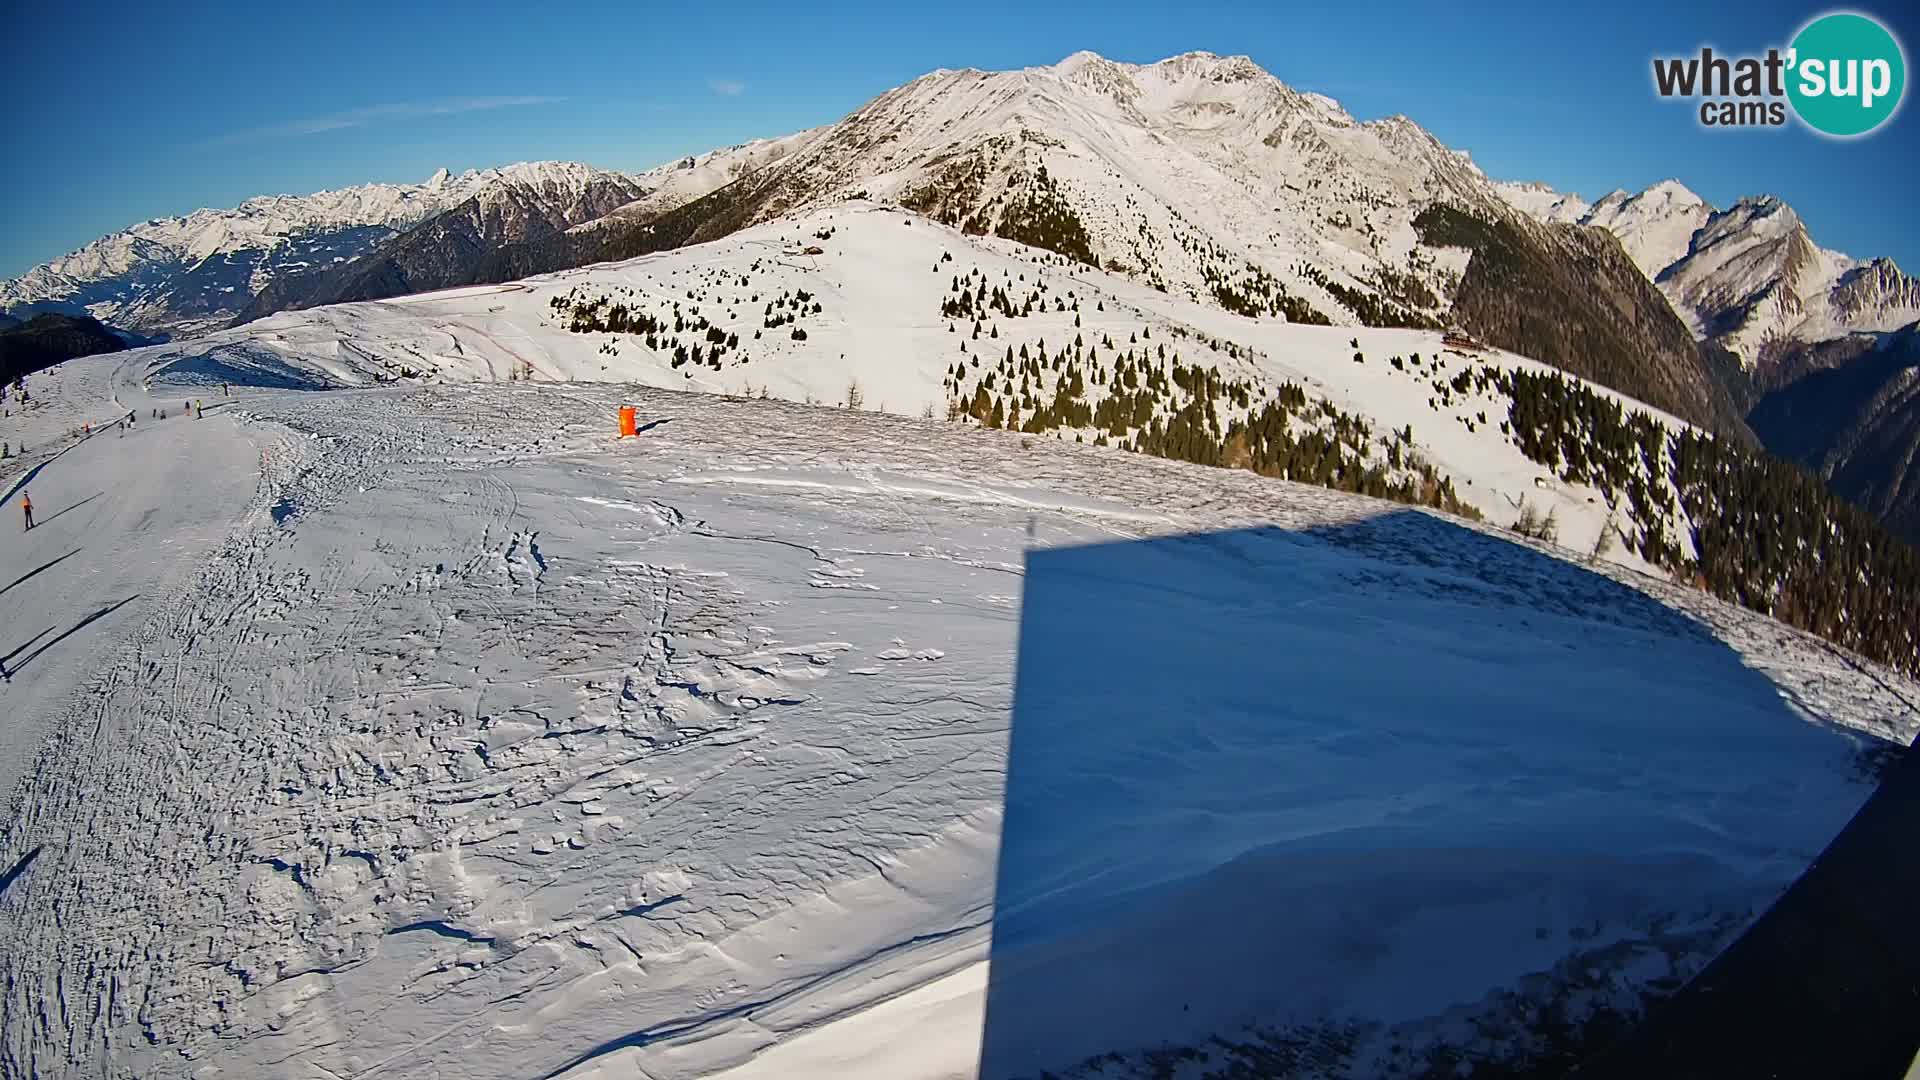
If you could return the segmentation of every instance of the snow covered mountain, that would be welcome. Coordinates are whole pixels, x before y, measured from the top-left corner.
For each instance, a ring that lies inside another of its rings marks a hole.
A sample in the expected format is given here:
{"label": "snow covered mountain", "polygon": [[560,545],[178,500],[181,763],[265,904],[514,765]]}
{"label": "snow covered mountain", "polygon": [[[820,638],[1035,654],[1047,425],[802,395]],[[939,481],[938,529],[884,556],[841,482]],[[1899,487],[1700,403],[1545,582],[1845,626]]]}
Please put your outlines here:
{"label": "snow covered mountain", "polygon": [[[1119,63],[1083,51],[1055,65],[1013,71],[939,70],[880,96],[770,164],[673,211],[593,232],[598,242],[547,268],[619,259],[704,240],[856,195],[922,212],[953,226],[1052,250],[1062,258],[1126,274],[1141,284],[1250,317],[1338,325],[1434,327],[1456,320],[1492,343],[1512,347],[1720,430],[1738,428],[1684,327],[1618,248],[1573,229],[1546,226],[1513,209],[1465,154],[1449,149],[1405,116],[1360,123],[1330,99],[1290,88],[1245,58],[1192,52],[1147,65]],[[1437,240],[1426,217],[1443,208],[1477,224]],[[1491,266],[1474,269],[1476,245],[1492,249]],[[1516,282],[1528,286],[1524,302],[1509,296]],[[1596,290],[1607,298],[1610,314],[1592,302]]]}
{"label": "snow covered mountain", "polygon": [[1857,331],[1893,331],[1920,318],[1920,281],[1905,275],[1887,258],[1864,262],[1817,246],[1794,211],[1776,198],[1748,198],[1712,215],[1694,235],[1685,254],[1660,272],[1662,289],[1694,313],[1706,335],[1741,356],[1749,365],[1765,365],[1774,349],[1795,342],[1820,341]]}
{"label": "snow covered mountain", "polygon": [[1563,194],[1540,182],[1493,181],[1495,189],[1512,206],[1542,221],[1557,224],[1580,224],[1592,207],[1577,194]]}
{"label": "snow covered mountain", "polygon": [[1362,125],[1329,98],[1292,89],[1244,58],[1192,52],[1147,65],[1123,64],[1083,51],[1053,66],[1001,72],[939,70],[880,96],[721,194],[693,220],[663,223],[654,230],[677,242],[700,239],[856,194],[918,210],[955,225],[1048,247],[1068,257],[1129,273],[1171,292],[1303,320],[1357,325],[1376,315],[1435,318],[1444,304],[1430,289],[1457,274],[1464,259],[1421,252],[1411,221],[1423,207],[1443,198],[1487,215],[1510,216],[1474,165],[1401,116]]}
{"label": "snow covered mountain", "polygon": [[[611,196],[571,206],[572,212],[460,203],[355,258],[278,276],[219,309],[256,317],[277,310],[523,277],[697,242],[856,195],[912,209],[972,232],[989,233],[1128,275],[1151,287],[1252,317],[1349,326],[1434,328],[1455,321],[1490,342],[1527,353],[1718,430],[1739,428],[1682,324],[1621,253],[1576,229],[1544,225],[1513,207],[1465,154],[1446,147],[1405,116],[1361,123],[1331,99],[1289,87],[1247,59],[1194,51],[1151,64],[1127,64],[1082,51],[1054,65],[1011,71],[941,70],[879,96],[834,125],[680,161],[633,178],[646,191],[615,210]],[[1439,208],[1478,223],[1437,241],[1424,218]]]}
{"label": "snow covered mountain", "polygon": [[536,162],[450,174],[444,168],[420,184],[373,184],[300,196],[279,195],[255,197],[230,210],[203,209],[186,216],[150,220],[100,239],[0,285],[0,310],[18,314],[41,310],[87,311],[106,323],[147,334],[186,335],[225,325],[263,289],[278,280],[344,263],[370,251],[400,231],[474,198],[508,191],[533,192],[561,207],[571,204],[588,186],[613,180],[632,184],[616,173],[568,162]]}
{"label": "snow covered mountain", "polygon": [[1575,195],[1563,195],[1539,184],[1499,184],[1495,188],[1515,207],[1545,222],[1576,222],[1613,231],[1640,269],[1657,284],[1699,336],[1735,354],[1749,370],[1768,366],[1779,352],[1798,343],[1815,343],[1859,331],[1891,332],[1920,318],[1920,280],[1904,275],[1890,259],[1860,260],[1816,246],[1799,216],[1781,200],[1768,196],[1743,198],[1728,209],[1716,209],[1675,180],[1665,180],[1635,195],[1617,190],[1588,207]]}
{"label": "snow covered mountain", "polygon": [[1694,234],[1705,224],[1713,212],[1703,199],[1676,181],[1667,179],[1634,196],[1617,190],[1585,210],[1578,220],[1582,224],[1601,226],[1619,237],[1626,252],[1649,278],[1657,280],[1661,272],[1689,253]]}
{"label": "snow covered mountain", "polygon": [[482,282],[497,282],[583,261],[578,252],[591,250],[596,237],[629,221],[651,219],[781,158],[811,138],[812,131],[776,139],[758,140],[681,159],[632,176],[597,172],[568,187],[537,180],[489,185],[471,198],[428,219],[358,259],[278,281],[260,292],[240,315],[242,322],[279,311],[354,300],[377,299]]}
{"label": "snow covered mountain", "polygon": [[278,278],[262,289],[238,316],[243,320],[285,309],[397,295],[516,275],[525,269],[499,260],[503,252],[538,249],[560,242],[570,228],[625,206],[650,193],[645,179],[575,165],[564,171],[502,177],[479,188],[473,195],[423,221],[352,260]]}
{"label": "snow covered mountain", "polygon": [[647,194],[601,217],[574,226],[575,233],[588,234],[617,228],[629,222],[649,220],[701,197],[752,172],[778,161],[804,146],[824,130],[816,128],[773,139],[763,139],[690,156],[646,172]]}

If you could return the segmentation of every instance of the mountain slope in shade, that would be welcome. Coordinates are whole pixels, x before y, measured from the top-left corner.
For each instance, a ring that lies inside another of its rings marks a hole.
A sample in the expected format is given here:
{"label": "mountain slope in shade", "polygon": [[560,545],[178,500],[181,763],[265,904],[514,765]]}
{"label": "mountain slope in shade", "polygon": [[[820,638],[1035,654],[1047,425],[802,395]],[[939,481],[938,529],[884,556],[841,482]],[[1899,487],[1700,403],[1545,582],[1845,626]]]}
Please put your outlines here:
{"label": "mountain slope in shade", "polygon": [[0,324],[0,385],[76,357],[121,350],[128,347],[127,343],[92,317],[43,312],[29,320],[8,325]]}
{"label": "mountain slope in shade", "polygon": [[1837,493],[1882,518],[1889,527],[1920,547],[1920,323],[1888,336],[1856,336],[1826,343],[1804,362],[1818,368],[1763,397],[1748,418],[1770,450],[1804,464],[1825,478]]}
{"label": "mountain slope in shade", "polygon": [[1684,324],[1630,260],[1614,236],[1596,227],[1566,225],[1533,231],[1505,221],[1484,221],[1441,205],[1415,219],[1425,241],[1474,253],[1454,297],[1452,316],[1465,328],[1500,347],[1541,358],[1585,379],[1622,390],[1716,432],[1747,440],[1740,406],[1708,366],[1708,361]]}
{"label": "mountain slope in shade", "polygon": [[[1737,356],[1749,371],[1767,367],[1796,343],[1821,341],[1859,331],[1891,332],[1920,317],[1920,281],[1901,272],[1890,259],[1859,260],[1818,246],[1793,208],[1772,196],[1745,197],[1726,209],[1716,209],[1676,181],[1666,180],[1635,195],[1616,190],[1580,214],[1577,221],[1611,230],[1648,278],[1652,278],[1699,337]],[[1566,208],[1579,205],[1577,196],[1563,196],[1540,184],[1501,184],[1496,188],[1511,205],[1541,221],[1565,221]]]}

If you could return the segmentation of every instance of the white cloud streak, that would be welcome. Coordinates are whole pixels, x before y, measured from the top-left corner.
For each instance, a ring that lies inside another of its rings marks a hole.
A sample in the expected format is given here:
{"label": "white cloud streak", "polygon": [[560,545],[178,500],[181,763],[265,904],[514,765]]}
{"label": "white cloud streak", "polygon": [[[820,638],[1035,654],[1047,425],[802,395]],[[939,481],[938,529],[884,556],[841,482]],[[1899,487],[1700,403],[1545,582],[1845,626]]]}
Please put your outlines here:
{"label": "white cloud streak", "polygon": [[563,102],[565,97],[530,95],[465,97],[411,101],[375,105],[279,124],[261,126],[216,137],[207,141],[211,143],[227,143],[268,139],[300,137],[394,121],[443,116],[505,108]]}

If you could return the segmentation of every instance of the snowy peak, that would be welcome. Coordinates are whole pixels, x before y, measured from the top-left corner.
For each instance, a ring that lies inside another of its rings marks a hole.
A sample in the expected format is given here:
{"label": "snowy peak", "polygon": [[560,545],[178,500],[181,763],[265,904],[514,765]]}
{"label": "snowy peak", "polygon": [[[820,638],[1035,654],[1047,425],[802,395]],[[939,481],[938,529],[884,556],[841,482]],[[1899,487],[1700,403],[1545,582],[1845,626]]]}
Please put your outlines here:
{"label": "snowy peak", "polygon": [[1061,79],[1096,82],[1117,77],[1132,80],[1146,80],[1163,84],[1204,81],[1231,82],[1259,79],[1275,80],[1246,55],[1222,56],[1203,50],[1191,51],[1147,64],[1135,64],[1111,60],[1095,52],[1084,50],[1074,53],[1051,67],[1034,70],[1050,72]]}
{"label": "snowy peak", "polygon": [[1471,162],[1404,117],[1362,125],[1327,97],[1295,91],[1245,57],[1192,51],[1147,64],[1124,63],[1083,50],[1050,65],[1013,71],[939,70],[880,95],[767,170],[715,211],[716,222],[693,229],[696,239],[767,220],[859,195],[907,207],[946,223],[1016,239],[1091,265],[1120,268],[1164,288],[1203,301],[1259,290],[1270,315],[1289,307],[1297,317],[1353,324],[1375,316],[1369,301],[1389,278],[1414,277],[1405,299],[1434,320],[1445,302],[1438,287],[1458,273],[1459,253],[1407,261],[1416,244],[1411,219],[1437,199],[1471,208],[1484,218],[1515,218]]}
{"label": "snowy peak", "polygon": [[1653,200],[1663,205],[1676,206],[1692,206],[1705,205],[1705,200],[1675,179],[1667,179],[1657,183],[1643,192],[1641,197]]}
{"label": "snowy peak", "polygon": [[1622,247],[1648,277],[1657,280],[1662,272],[1687,252],[1693,237],[1711,212],[1711,207],[1679,182],[1667,179],[1633,196],[1618,190],[1601,199],[1580,219],[1582,224],[1604,227],[1621,239]]}
{"label": "snowy peak", "polygon": [[1651,279],[1657,279],[1664,270],[1687,252],[1692,233],[1704,223],[1712,208],[1677,180],[1668,179],[1635,194],[1617,188],[1590,205],[1576,194],[1563,194],[1540,182],[1499,182],[1493,186],[1511,207],[1548,224],[1575,224],[1599,226],[1614,233],[1634,263]]}
{"label": "snowy peak", "polygon": [[1805,231],[1797,214],[1775,195],[1745,196],[1726,210],[1714,213],[1707,240],[1724,237],[1735,232],[1748,232],[1770,238],[1782,236],[1794,231]]}
{"label": "snowy peak", "polygon": [[1090,72],[1112,74],[1124,74],[1126,66],[1106,58],[1095,52],[1088,50],[1080,50],[1066,57],[1049,69],[1063,78],[1072,79],[1081,77],[1083,72]]}
{"label": "snowy peak", "polygon": [[1542,184],[1502,183],[1494,186],[1510,205],[1542,222],[1572,222],[1606,228],[1701,337],[1733,352],[1749,366],[1759,364],[1775,345],[1820,341],[1862,330],[1890,331],[1920,318],[1920,284],[1885,259],[1863,262],[1818,246],[1793,208],[1773,195],[1747,196],[1719,210],[1677,180],[1668,178],[1636,194],[1617,189],[1586,208],[1576,195],[1563,195]]}
{"label": "snowy peak", "polygon": [[[1830,294],[1835,316],[1845,325],[1870,325],[1883,330],[1895,329],[1905,315],[1920,311],[1920,280],[1902,273],[1890,258],[1877,258],[1841,271]],[[1905,331],[1912,335],[1916,324],[1911,320],[1905,324]]]}
{"label": "snowy peak", "polygon": [[302,195],[256,195],[229,209],[201,209],[182,216],[149,219],[33,269],[15,280],[0,282],[0,311],[22,314],[38,310],[85,311],[107,323],[149,334],[195,333],[226,323],[269,283],[288,274],[302,274],[351,261],[403,230],[486,192],[514,186],[565,202],[622,175],[571,162],[524,162],[500,168],[470,170],[456,175],[443,168],[419,184],[369,184]]}
{"label": "snowy peak", "polygon": [[1494,189],[1514,208],[1547,224],[1580,223],[1592,208],[1576,194],[1563,194],[1541,182],[1494,182]]}
{"label": "snowy peak", "polygon": [[[1705,200],[1677,180],[1669,179],[1659,182],[1638,193],[1630,193],[1623,189],[1616,189],[1594,204],[1594,209],[1609,208],[1617,211],[1631,207],[1636,208],[1644,217],[1707,206]],[[1537,185],[1546,191],[1544,185]]]}

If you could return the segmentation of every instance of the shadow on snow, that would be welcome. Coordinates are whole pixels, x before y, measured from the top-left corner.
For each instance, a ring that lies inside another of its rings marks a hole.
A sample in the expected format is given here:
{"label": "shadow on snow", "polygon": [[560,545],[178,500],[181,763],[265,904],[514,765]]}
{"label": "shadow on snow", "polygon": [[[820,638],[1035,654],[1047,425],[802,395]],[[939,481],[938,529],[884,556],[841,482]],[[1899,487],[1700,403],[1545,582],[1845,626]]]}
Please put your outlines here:
{"label": "shadow on snow", "polygon": [[35,522],[36,529],[49,524],[60,517],[101,497],[105,492],[96,492],[96,493],[69,505],[51,515]]}
{"label": "shadow on snow", "polygon": [[31,849],[9,869],[0,874],[0,896],[4,895],[6,891],[28,868],[40,854],[43,849],[44,844]]}
{"label": "shadow on snow", "polygon": [[139,597],[137,593],[89,614],[53,639],[40,646],[14,664],[13,658],[53,629],[43,631],[0,660],[9,676],[16,675],[29,664],[68,638],[99,620],[108,616]]}
{"label": "shadow on snow", "polygon": [[[1413,1022],[1486,1000],[1596,944],[1654,938],[1668,921],[1694,919],[1690,975],[1748,919],[1775,899],[1867,794],[1848,767],[1867,740],[1793,711],[1775,685],[1692,619],[1602,575],[1429,514],[1401,510],[1359,522],[1291,531],[1273,527],[1041,550],[1027,556],[981,1063],[982,1077],[1072,1075],[1097,1056],[1206,1045],[1213,1036],[1307,1030],[1319,1024]],[[1260,1077],[1336,1063],[1307,1057],[1284,1069],[1268,1061]]]}
{"label": "shadow on snow", "polygon": [[20,576],[0,590],[0,596],[23,584],[27,581],[79,553],[83,548],[76,548]]}

